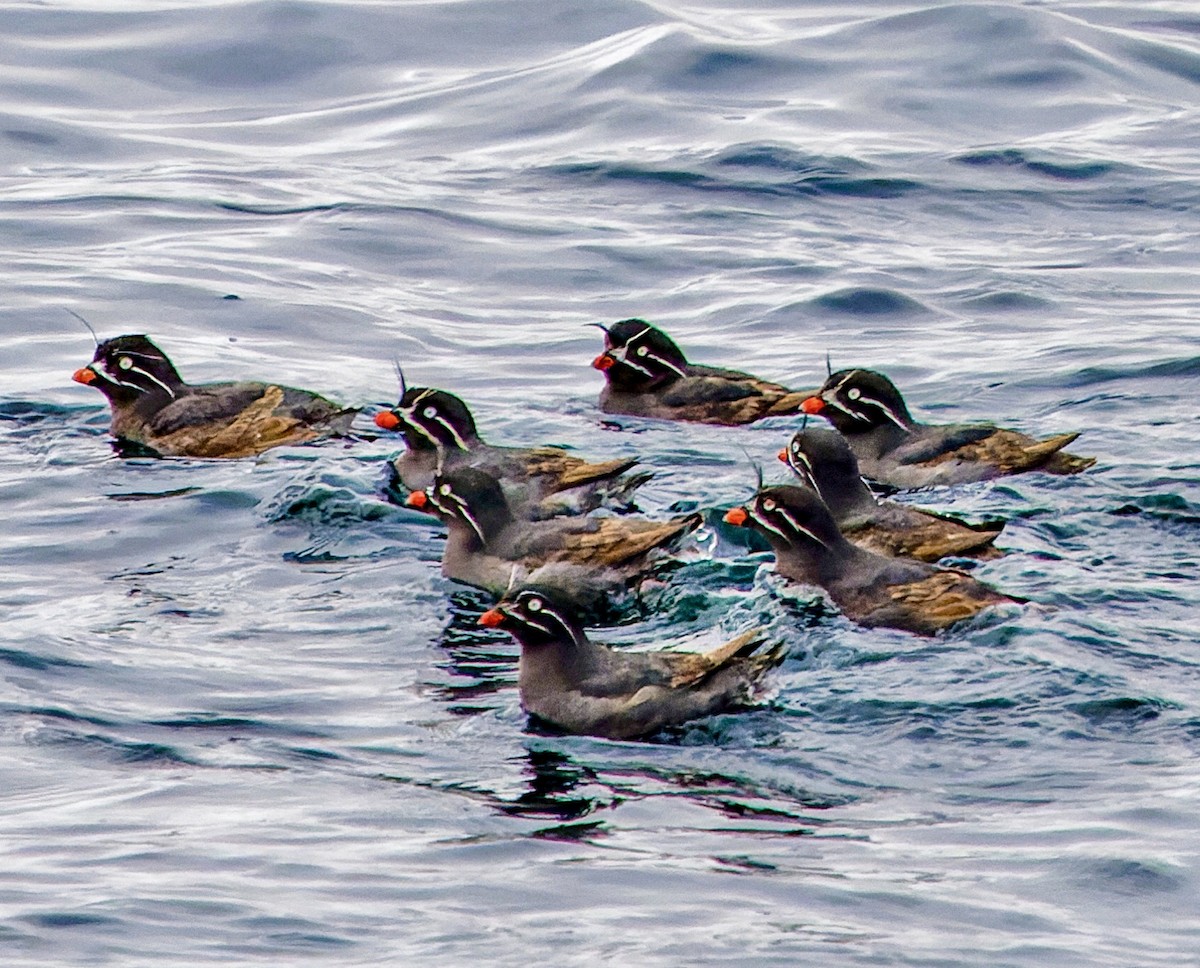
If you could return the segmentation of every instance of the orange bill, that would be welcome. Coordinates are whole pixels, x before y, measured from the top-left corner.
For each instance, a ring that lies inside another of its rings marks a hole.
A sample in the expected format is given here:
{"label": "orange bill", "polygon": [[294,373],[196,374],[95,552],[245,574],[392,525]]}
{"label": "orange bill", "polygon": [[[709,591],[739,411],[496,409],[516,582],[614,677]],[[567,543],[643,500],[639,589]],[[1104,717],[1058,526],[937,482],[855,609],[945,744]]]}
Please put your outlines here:
{"label": "orange bill", "polygon": [[726,523],[737,526],[744,526],[748,520],[748,515],[746,511],[743,507],[734,507],[727,512],[722,518]]}
{"label": "orange bill", "polygon": [[492,628],[500,626],[505,621],[505,614],[497,608],[492,608],[481,615],[476,624]]}

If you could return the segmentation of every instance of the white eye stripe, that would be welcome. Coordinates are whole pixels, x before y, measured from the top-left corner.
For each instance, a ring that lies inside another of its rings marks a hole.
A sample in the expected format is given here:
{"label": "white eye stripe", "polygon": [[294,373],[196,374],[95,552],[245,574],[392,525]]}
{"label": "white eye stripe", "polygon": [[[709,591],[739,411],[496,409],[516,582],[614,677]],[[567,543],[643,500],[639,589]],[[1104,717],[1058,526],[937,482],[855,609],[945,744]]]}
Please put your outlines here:
{"label": "white eye stripe", "polygon": [[455,443],[459,448],[465,451],[469,449],[465,441],[454,426],[447,420],[443,417],[437,416],[435,421],[447,429]]}
{"label": "white eye stripe", "polygon": [[813,469],[812,461],[798,444],[794,446],[792,453],[793,457],[802,464],[810,473]]}
{"label": "white eye stripe", "polygon": [[129,368],[131,372],[135,372],[141,374],[161,387],[174,399],[176,396],[173,390],[166,384],[151,374],[140,367],[131,365]]}
{"label": "white eye stripe", "polygon": [[810,530],[800,525],[790,513],[781,508],[778,512],[789,524],[796,532],[807,536],[822,546],[828,549],[829,546]]}
{"label": "white eye stripe", "polygon": [[436,447],[441,446],[441,442],[434,436],[421,424],[413,420],[404,419],[403,422],[405,426],[414,430]]}
{"label": "white eye stripe", "polygon": [[158,362],[162,362],[164,357],[152,354],[142,353],[135,351],[125,350],[121,351],[121,355],[141,358]]}
{"label": "white eye stripe", "polygon": [[460,501],[459,513],[473,529],[482,543],[486,544],[487,540],[482,528],[464,503]]}
{"label": "white eye stripe", "polygon": [[648,377],[653,377],[654,375],[651,371],[642,366],[627,359],[624,349],[619,354],[615,351],[610,351],[610,354],[617,364],[626,366]]}
{"label": "white eye stripe", "polygon": [[[526,612],[533,611],[543,620],[552,619],[561,626],[567,637],[574,641],[575,633],[564,617],[539,599],[532,599],[525,604]],[[536,622],[526,614],[518,617],[529,626],[536,628],[549,636],[553,634],[547,624]],[[540,603],[538,608],[534,608],[534,602]]]}
{"label": "white eye stripe", "polygon": [[552,634],[548,627],[540,623],[535,621],[526,614],[520,614],[517,618],[529,627],[534,628],[542,632],[548,636]]}
{"label": "white eye stripe", "polygon": [[665,368],[669,369],[683,377],[687,375],[684,371],[672,363],[656,355],[646,352],[645,358],[653,360]]}
{"label": "white eye stripe", "polygon": [[860,421],[869,423],[871,419],[864,415],[848,408],[840,402],[836,395],[836,391],[828,391],[821,396],[825,402],[832,407],[846,414],[852,418]]}
{"label": "white eye stripe", "polygon": [[815,474],[810,459],[797,444],[790,453],[788,463],[792,470],[814,490],[818,490],[815,479]]}
{"label": "white eye stripe", "polygon": [[147,392],[145,388],[133,383],[130,383],[116,379],[103,368],[98,368],[93,365],[88,368],[99,377],[115,385],[135,390],[140,393]]}
{"label": "white eye stripe", "polygon": [[890,408],[882,403],[873,399],[861,395],[858,403],[876,407],[888,417],[893,422],[902,429],[907,430],[906,426]]}
{"label": "white eye stripe", "polygon": [[785,541],[789,540],[787,535],[780,529],[760,515],[752,507],[749,511],[749,517],[757,523],[764,529],[777,535]]}
{"label": "white eye stripe", "polygon": [[625,348],[627,349],[635,342],[651,332],[652,327],[648,326],[647,327],[626,341]]}

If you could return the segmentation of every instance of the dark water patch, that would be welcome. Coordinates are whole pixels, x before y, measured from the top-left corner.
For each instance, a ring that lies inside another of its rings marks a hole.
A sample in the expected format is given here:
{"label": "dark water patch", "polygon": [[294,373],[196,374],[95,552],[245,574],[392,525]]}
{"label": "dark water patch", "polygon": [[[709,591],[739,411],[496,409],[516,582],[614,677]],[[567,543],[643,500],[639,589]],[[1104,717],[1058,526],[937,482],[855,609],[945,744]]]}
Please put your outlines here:
{"label": "dark water patch", "polygon": [[330,950],[340,951],[359,945],[361,941],[329,934],[326,925],[301,917],[259,915],[234,919],[233,927],[237,928],[241,937],[256,939],[239,943],[229,943],[223,946],[228,951],[238,951],[248,954],[259,954],[284,952],[313,953]]}
{"label": "dark water patch", "polygon": [[92,726],[101,727],[112,727],[116,725],[115,721],[96,716],[58,707],[28,707],[12,706],[7,711],[20,715],[30,715],[52,720],[75,723],[85,723]]}
{"label": "dark water patch", "polygon": [[748,84],[756,82],[768,83],[788,68],[789,64],[785,59],[767,56],[744,49],[706,49],[697,51],[685,61],[677,65],[670,78],[670,84],[697,90],[720,90],[730,88],[742,89]]}
{"label": "dark water patch", "polygon": [[967,153],[953,158],[957,163],[973,167],[1005,167],[1018,168],[1059,180],[1077,181],[1094,179],[1110,173],[1118,167],[1116,163],[1099,161],[1067,163],[1031,158],[1028,153],[1017,149],[1003,149]]}
{"label": "dark water patch", "polygon": [[376,521],[393,518],[419,521],[423,523],[437,522],[431,516],[412,511],[405,511],[377,501],[368,500],[349,486],[320,483],[316,484],[294,484],[287,487],[263,506],[266,520],[272,523],[291,522],[325,525],[343,525],[347,523]]}
{"label": "dark water patch", "polygon": [[555,818],[563,824],[571,824],[602,809],[619,805],[625,798],[599,780],[598,772],[554,749],[529,748],[522,764],[526,789],[513,800],[498,800],[496,809],[507,815],[541,819],[548,816]]}
{"label": "dark water patch", "polygon": [[629,164],[598,162],[590,162],[554,166],[549,170],[551,174],[558,174],[570,177],[580,177],[593,181],[630,181],[673,186],[679,185],[717,190],[725,187],[721,182],[698,172],[667,169],[659,169]]}
{"label": "dark water patch", "polygon": [[1062,66],[1029,68],[1024,70],[1012,70],[996,71],[983,76],[982,83],[991,85],[1041,89],[1062,88],[1069,88],[1084,80],[1084,76],[1080,71]]}
{"label": "dark water patch", "polygon": [[266,940],[283,949],[318,950],[350,948],[356,946],[361,943],[352,939],[317,933],[291,932],[266,934]]}
{"label": "dark water patch", "polygon": [[926,187],[923,183],[910,179],[891,177],[874,177],[872,178],[815,178],[806,182],[806,186],[811,187],[816,194],[857,198],[892,199],[903,197]]}
{"label": "dark water patch", "polygon": [[197,712],[173,717],[146,720],[146,724],[150,726],[176,730],[246,734],[273,736],[283,735],[294,738],[328,738],[329,732],[313,725],[296,722],[283,722],[205,712]]}
{"label": "dark water patch", "polygon": [[121,919],[110,916],[76,911],[62,911],[60,912],[48,912],[24,916],[21,920],[39,927],[55,929],[89,928],[105,927],[116,928],[126,926]]}
{"label": "dark water patch", "polygon": [[861,798],[856,794],[834,794],[817,792],[800,785],[793,774],[782,772],[759,778],[701,768],[662,769],[646,765],[637,770],[624,765],[596,771],[603,782],[623,798],[638,798],[652,795],[682,798],[711,808],[725,815],[746,815],[757,819],[778,818],[784,831],[791,823],[802,823],[807,827],[821,827],[831,822],[826,818],[810,816],[810,812],[832,810],[859,802]]}
{"label": "dark water patch", "polygon": [[912,298],[893,290],[864,287],[851,287],[825,294],[812,300],[811,305],[824,311],[855,316],[907,316],[928,313],[928,308]]}
{"label": "dark water patch", "polygon": [[784,195],[821,195],[872,198],[897,198],[928,188],[920,180],[877,174],[877,167],[851,158],[807,155],[781,146],[769,145],[742,145],[718,154],[711,163],[720,168],[768,172],[779,176],[770,182],[738,180],[745,188]]}
{"label": "dark water patch", "polygon": [[608,825],[601,821],[557,825],[536,829],[529,834],[530,838],[549,841],[568,843],[594,843],[608,832]]}
{"label": "dark water patch", "polygon": [[263,216],[294,216],[339,211],[351,211],[356,207],[348,203],[337,203],[319,204],[304,206],[280,206],[252,205],[243,203],[221,202],[211,202],[216,208],[236,213]]}
{"label": "dark water patch", "polygon": [[23,129],[6,128],[0,131],[0,135],[11,140],[22,144],[47,147],[56,145],[60,141],[57,137],[42,132]]}
{"label": "dark water patch", "polygon": [[79,669],[88,668],[87,664],[76,660],[50,656],[41,655],[22,650],[0,648],[0,661],[15,667],[29,670],[42,671],[49,671],[59,669]]}
{"label": "dark water patch", "polygon": [[202,489],[197,486],[189,486],[158,492],[131,492],[115,493],[104,495],[110,500],[120,502],[132,502],[147,501],[191,495],[198,492]]}
{"label": "dark water patch", "polygon": [[850,172],[863,170],[867,167],[864,163],[845,158],[829,158],[822,156],[805,154],[781,145],[761,144],[737,145],[717,154],[713,160],[716,166],[757,169],[780,172],[789,175],[806,176],[810,175],[843,177]]}
{"label": "dark water patch", "polygon": [[1185,888],[1189,881],[1184,872],[1164,863],[1128,858],[1092,858],[1068,863],[1078,883],[1087,890],[1107,890],[1118,894],[1142,898],[1148,895],[1171,893]]}
{"label": "dark water patch", "polygon": [[1057,379],[1055,385],[1069,388],[1125,380],[1189,377],[1200,375],[1200,356],[1168,360],[1146,364],[1132,364],[1118,367],[1110,366],[1087,367]]}
{"label": "dark water patch", "polygon": [[1200,511],[1189,501],[1181,495],[1173,493],[1141,495],[1128,502],[1109,509],[1107,513],[1116,517],[1134,517],[1141,516],[1153,521],[1171,525],[1182,525],[1190,529],[1200,524]]}
{"label": "dark water patch", "polygon": [[80,734],[48,730],[37,738],[36,745],[53,746],[80,747],[92,755],[98,752],[112,760],[121,763],[159,765],[163,766],[180,765],[195,766],[199,764],[174,747],[165,744],[124,740],[102,734]]}
{"label": "dark water patch", "polygon": [[960,300],[960,304],[964,309],[977,312],[1014,312],[1039,311],[1054,305],[1052,301],[1039,296],[1035,296],[1028,293],[1009,291],[997,291],[971,296]]}
{"label": "dark water patch", "polygon": [[1069,705],[1067,708],[1086,719],[1093,725],[1103,727],[1123,727],[1130,728],[1157,719],[1164,711],[1176,710],[1180,708],[1177,704],[1161,699],[1141,697],[1117,697],[1109,699],[1093,700]]}
{"label": "dark water patch", "polygon": [[39,401],[17,400],[0,400],[0,420],[25,425],[36,425],[47,421],[64,422],[74,418],[85,417],[92,417],[106,413],[90,406],[59,406]]}
{"label": "dark water patch", "polygon": [[591,162],[554,166],[548,170],[549,174],[597,182],[609,181],[641,183],[651,186],[679,187],[704,192],[788,197],[829,196],[890,199],[898,198],[926,188],[925,184],[915,180],[883,176],[848,177],[844,175],[815,173],[780,181],[734,180],[707,174],[702,171],[652,167],[623,163]]}
{"label": "dark water patch", "polygon": [[290,747],[287,753],[303,761],[337,761],[345,759],[343,755],[331,750],[312,747]]}

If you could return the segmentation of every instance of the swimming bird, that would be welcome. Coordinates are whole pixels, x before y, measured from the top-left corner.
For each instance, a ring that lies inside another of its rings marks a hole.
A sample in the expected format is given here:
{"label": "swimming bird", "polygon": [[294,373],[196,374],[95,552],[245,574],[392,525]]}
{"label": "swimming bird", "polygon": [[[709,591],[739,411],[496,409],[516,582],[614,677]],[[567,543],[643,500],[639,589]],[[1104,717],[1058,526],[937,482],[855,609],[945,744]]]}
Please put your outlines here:
{"label": "swimming bird", "polygon": [[428,488],[441,464],[446,470],[469,465],[498,479],[514,512],[523,517],[543,517],[564,509],[580,514],[605,504],[621,510],[631,509],[632,492],[652,477],[649,472],[626,475],[638,462],[637,457],[591,463],[558,447],[533,447],[497,446],[485,442],[478,433],[471,410],[459,397],[441,389],[403,386],[397,406],[374,415],[376,426],[401,433],[407,449],[389,463],[404,493],[390,492],[403,500],[410,491]]}
{"label": "swimming bird", "polygon": [[750,503],[730,509],[723,518],[729,524],[754,528],[766,537],[775,553],[776,571],[788,579],[822,588],[848,619],[867,627],[890,627],[930,636],[991,606],[1019,602],[962,572],[911,559],[886,557],[853,545],[840,532],[828,508],[814,489],[806,486],[783,485],[760,488]]}
{"label": "swimming bird", "polygon": [[778,455],[807,485],[817,491],[829,509],[842,534],[855,545],[890,557],[909,557],[931,562],[950,555],[991,558],[1004,554],[992,544],[1005,526],[1003,520],[973,526],[949,516],[891,501],[878,499],[862,479],[857,461],[845,438],[835,430],[817,427],[799,430]]}
{"label": "swimming bird", "polygon": [[606,600],[649,575],[655,554],[663,552],[702,523],[702,515],[695,513],[660,522],[633,516],[576,516],[526,522],[515,517],[497,480],[479,469],[463,466],[445,469],[425,490],[413,490],[406,502],[409,506],[436,514],[449,528],[442,561],[443,576],[500,595],[511,585],[514,563],[529,574],[549,568],[558,587],[568,591],[572,600],[591,612],[604,612]]}
{"label": "swimming bird", "polygon": [[605,332],[605,350],[593,360],[592,366],[604,374],[606,382],[599,399],[600,410],[607,413],[725,425],[741,425],[766,417],[796,414],[808,392],[796,392],[743,372],[689,363],[673,340],[664,332],[639,318],[621,320],[609,327],[593,323]]}
{"label": "swimming bird", "polygon": [[522,708],[531,716],[561,731],[617,739],[641,738],[698,718],[747,707],[756,696],[763,673],[783,660],[783,648],[763,649],[764,638],[754,629],[715,649],[702,653],[678,651],[637,652],[619,651],[588,639],[576,612],[550,588],[532,586],[509,595],[479,618],[479,625],[508,630],[521,645],[518,679]]}
{"label": "swimming bird", "polygon": [[1074,474],[1094,465],[1096,458],[1075,456],[1062,450],[1080,435],[1070,432],[1041,440],[1016,431],[979,424],[927,425],[914,420],[896,386],[882,373],[861,369],[845,369],[831,374],[818,392],[802,402],[804,412],[824,416],[845,436],[864,474],[872,480],[901,489],[972,482],[1037,470],[1055,474]]}
{"label": "swimming bird", "polygon": [[184,382],[167,356],[145,335],[124,335],[99,342],[91,363],[72,374],[75,382],[96,387],[108,398],[112,414],[111,432],[118,441],[161,456],[232,458],[251,456],[277,446],[304,443],[327,436],[346,434],[358,409],[343,408],[315,393],[271,383],[251,382],[228,382],[192,385]]}

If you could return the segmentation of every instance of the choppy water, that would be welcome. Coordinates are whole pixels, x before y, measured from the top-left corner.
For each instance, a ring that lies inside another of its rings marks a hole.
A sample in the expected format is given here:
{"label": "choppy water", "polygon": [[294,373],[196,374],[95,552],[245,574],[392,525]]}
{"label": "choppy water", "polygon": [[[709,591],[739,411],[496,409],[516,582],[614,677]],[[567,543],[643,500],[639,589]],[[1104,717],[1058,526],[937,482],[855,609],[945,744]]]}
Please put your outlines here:
{"label": "choppy water", "polygon": [[[0,17],[0,242],[5,270],[0,367],[0,683],[0,950],[5,964],[640,964],[1039,966],[1191,964],[1200,945],[1200,718],[1197,266],[1200,262],[1200,14],[1192,3],[871,4],[452,0],[234,3],[7,4]],[[120,460],[110,451],[101,396],[68,380],[93,344],[65,307],[86,315],[104,335],[150,332],[192,381],[267,376],[367,406],[394,400],[393,356],[414,380],[460,392],[495,442],[563,442],[595,456],[640,453],[658,474],[641,501],[648,511],[741,500],[754,483],[745,452],[773,467],[788,421],[737,431],[597,419],[594,321],[642,314],[667,328],[695,361],[739,366],[800,388],[819,382],[825,362],[886,368],[926,419],[990,419],[1036,432],[1084,430],[1075,450],[1101,459],[1080,479],[1029,477],[919,496],[968,515],[1009,515],[1008,557],[979,566],[982,577],[1039,603],[1015,617],[931,640],[853,627],[723,544],[656,617],[605,634],[612,641],[710,640],[760,620],[793,642],[769,708],[709,721],[653,744],[530,734],[516,701],[513,645],[470,624],[481,601],[439,578],[439,529],[376,496],[391,439],[288,450],[240,463]]]}

